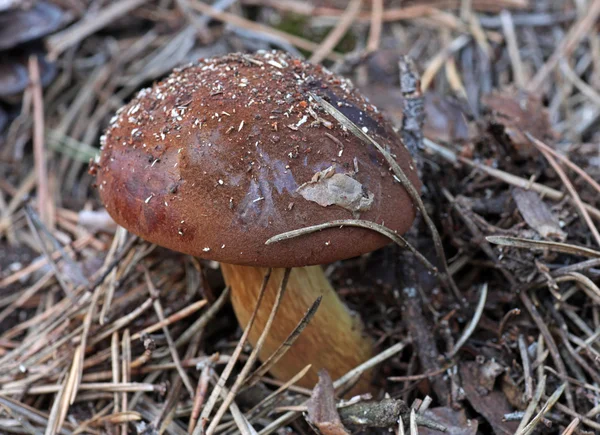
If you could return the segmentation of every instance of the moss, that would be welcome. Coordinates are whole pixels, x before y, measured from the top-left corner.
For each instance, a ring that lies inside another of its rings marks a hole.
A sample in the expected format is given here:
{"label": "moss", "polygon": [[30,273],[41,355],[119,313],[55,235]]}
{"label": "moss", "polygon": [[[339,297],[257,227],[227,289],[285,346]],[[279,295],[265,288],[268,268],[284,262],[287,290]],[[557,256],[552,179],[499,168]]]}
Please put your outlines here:
{"label": "moss", "polygon": [[[291,13],[286,13],[281,16],[281,21],[275,26],[277,29],[293,35],[302,37],[313,42],[318,43],[322,42],[333,29],[333,26],[321,27],[318,29],[311,28],[309,22],[310,18],[302,15]],[[350,28],[333,50],[340,53],[346,53],[352,51],[356,46],[357,38]],[[299,50],[306,56],[311,54],[304,50]]]}

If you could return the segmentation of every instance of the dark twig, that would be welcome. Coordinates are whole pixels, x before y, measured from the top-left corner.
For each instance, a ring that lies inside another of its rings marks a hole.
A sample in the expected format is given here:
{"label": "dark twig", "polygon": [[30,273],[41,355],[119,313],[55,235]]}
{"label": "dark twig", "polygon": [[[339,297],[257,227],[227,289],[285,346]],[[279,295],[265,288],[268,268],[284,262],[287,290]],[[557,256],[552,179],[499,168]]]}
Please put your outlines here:
{"label": "dark twig", "polygon": [[[395,426],[401,417],[406,422],[410,417],[411,409],[402,400],[392,399],[384,399],[380,401],[364,402],[359,402],[351,405],[340,407],[338,411],[343,424],[349,426],[357,426],[365,428],[383,428]],[[416,414],[416,422],[419,426],[426,427],[441,432],[447,432],[445,427],[424,417],[420,414]]]}

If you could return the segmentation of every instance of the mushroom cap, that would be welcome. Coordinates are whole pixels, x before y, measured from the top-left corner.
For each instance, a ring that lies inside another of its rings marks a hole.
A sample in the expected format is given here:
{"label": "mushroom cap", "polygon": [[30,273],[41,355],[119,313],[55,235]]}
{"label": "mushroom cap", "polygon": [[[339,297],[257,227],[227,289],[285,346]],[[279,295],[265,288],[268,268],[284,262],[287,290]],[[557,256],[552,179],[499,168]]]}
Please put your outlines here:
{"label": "mushroom cap", "polygon": [[264,242],[277,234],[335,220],[359,218],[382,224],[401,234],[408,230],[415,217],[415,209],[407,192],[393,177],[382,156],[373,145],[364,142],[343,127],[310,96],[310,91],[326,100],[395,156],[402,169],[418,190],[420,184],[409,154],[390,124],[347,80],[319,66],[305,62],[278,51],[262,51],[252,55],[232,54],[223,57],[203,60],[175,71],[162,82],[142,91],[116,114],[102,139],[102,151],[96,170],[100,196],[108,211],[117,223],[146,240],[176,251],[227,263],[267,267],[295,267],[327,263],[360,255],[382,247],[390,240],[371,230],[353,227],[329,229],[268,245]]}

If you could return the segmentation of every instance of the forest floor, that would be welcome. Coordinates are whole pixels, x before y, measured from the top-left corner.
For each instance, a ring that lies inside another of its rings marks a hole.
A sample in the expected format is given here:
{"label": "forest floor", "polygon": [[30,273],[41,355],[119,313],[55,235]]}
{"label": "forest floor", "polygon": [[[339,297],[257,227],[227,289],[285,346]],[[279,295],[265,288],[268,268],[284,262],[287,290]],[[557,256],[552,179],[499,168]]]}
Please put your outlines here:
{"label": "forest floor", "polygon": [[[197,433],[219,415],[215,434],[310,434],[317,427],[323,435],[351,433],[415,433],[434,434],[442,426],[451,434],[600,433],[600,56],[600,0],[306,0],[216,0],[212,6],[198,0],[152,1],[0,0],[0,433],[170,433]],[[425,123],[416,158],[422,174],[424,207],[439,233],[447,265],[438,256],[430,227],[421,218],[407,238],[426,258],[451,275],[456,292],[396,246],[327,266],[326,273],[344,301],[359,314],[376,343],[375,380],[377,393],[334,411],[335,394],[326,381],[312,392],[265,376],[218,412],[226,394],[251,354],[226,296],[218,264],[151,246],[118,228],[102,208],[87,164],[99,153],[99,138],[113,114],[141,88],[161,79],[174,68],[201,58],[273,48],[289,51],[346,76],[401,130],[405,111],[399,62],[405,54],[414,60],[421,77]],[[326,418],[314,409],[331,407]],[[368,407],[368,419],[358,419]]]}

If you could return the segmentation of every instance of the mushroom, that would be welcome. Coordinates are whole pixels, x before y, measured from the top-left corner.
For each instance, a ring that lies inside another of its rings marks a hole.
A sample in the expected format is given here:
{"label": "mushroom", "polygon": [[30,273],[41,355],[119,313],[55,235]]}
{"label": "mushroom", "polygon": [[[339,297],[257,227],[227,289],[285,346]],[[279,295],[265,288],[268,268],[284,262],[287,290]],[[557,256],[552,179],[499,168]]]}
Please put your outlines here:
{"label": "mushroom", "polygon": [[[280,309],[259,357],[263,360],[282,344],[318,296],[323,298],[317,313],[295,343],[270,372],[279,379],[287,380],[309,364],[313,367],[298,384],[311,388],[316,382],[319,369],[326,368],[335,380],[373,355],[373,341],[364,333],[361,320],[350,312],[335,293],[320,265],[355,257],[382,247],[389,242],[385,237],[368,229],[345,226],[267,245],[267,239],[287,231],[341,219],[360,218],[384,225],[401,234],[410,228],[416,213],[408,193],[394,178],[382,156],[371,144],[366,144],[328,115],[312,95],[325,99],[392,154],[415,187],[420,185],[409,154],[388,122],[347,80],[319,67],[277,51],[261,51],[253,55],[233,54],[218,58],[206,59],[174,71],[169,77],[149,89],[145,89],[117,113],[102,140],[102,150],[97,169],[97,182],[101,199],[116,222],[146,240],[180,252],[220,262],[225,281],[231,288],[231,300],[239,323],[245,328],[253,309],[267,268],[273,268],[273,274],[248,339],[254,345],[263,328],[285,267],[292,269]],[[369,391],[369,381],[365,378],[354,391]]]}

